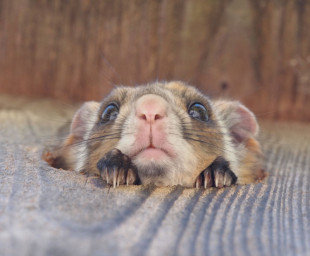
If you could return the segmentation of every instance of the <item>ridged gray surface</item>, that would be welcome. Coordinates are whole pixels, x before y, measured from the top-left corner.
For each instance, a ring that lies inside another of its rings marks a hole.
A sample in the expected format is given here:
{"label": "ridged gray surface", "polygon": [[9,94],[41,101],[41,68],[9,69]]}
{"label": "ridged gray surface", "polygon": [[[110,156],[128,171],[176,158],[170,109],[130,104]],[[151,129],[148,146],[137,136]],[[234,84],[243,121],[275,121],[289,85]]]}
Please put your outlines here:
{"label": "ridged gray surface", "polygon": [[51,168],[40,158],[44,144],[57,140],[53,136],[58,128],[72,113],[72,107],[46,101],[30,101],[1,96],[0,103],[0,255],[184,255],[310,255],[310,124],[264,123],[262,130],[262,138],[269,177],[262,183],[219,189],[200,190],[178,187],[163,188],[134,186],[110,189],[98,178]]}

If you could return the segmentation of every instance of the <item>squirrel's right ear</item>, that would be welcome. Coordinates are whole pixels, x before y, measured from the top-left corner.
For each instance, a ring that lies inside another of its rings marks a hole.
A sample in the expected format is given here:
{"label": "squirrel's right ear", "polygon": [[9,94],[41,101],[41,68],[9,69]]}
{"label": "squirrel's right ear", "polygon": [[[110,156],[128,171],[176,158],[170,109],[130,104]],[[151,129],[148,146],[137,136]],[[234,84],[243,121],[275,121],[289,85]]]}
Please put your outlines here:
{"label": "squirrel's right ear", "polygon": [[88,101],[83,104],[77,111],[74,116],[71,123],[70,134],[77,138],[84,138],[86,131],[90,131],[95,123],[97,118],[99,109],[100,107],[100,103],[93,101]]}
{"label": "squirrel's right ear", "polygon": [[[77,156],[81,158],[79,154],[81,154],[78,147],[71,147],[74,143],[85,140],[94,125],[96,121],[98,116],[98,112],[100,108],[100,103],[91,101],[85,103],[78,109],[73,118],[71,124],[70,133],[67,137],[62,146],[52,151],[47,151],[43,153],[43,159],[47,162],[53,167],[58,168],[68,169],[72,169],[76,168],[75,164],[77,160]],[[75,170],[79,171],[78,169]]]}

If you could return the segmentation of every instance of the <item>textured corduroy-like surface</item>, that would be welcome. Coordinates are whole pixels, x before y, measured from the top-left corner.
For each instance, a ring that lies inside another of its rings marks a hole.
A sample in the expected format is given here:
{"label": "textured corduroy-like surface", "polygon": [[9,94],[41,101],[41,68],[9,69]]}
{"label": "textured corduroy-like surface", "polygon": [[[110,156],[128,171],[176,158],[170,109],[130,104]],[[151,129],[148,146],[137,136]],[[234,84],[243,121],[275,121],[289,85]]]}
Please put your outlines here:
{"label": "textured corduroy-like surface", "polygon": [[73,172],[54,169],[41,160],[43,145],[57,139],[53,136],[58,128],[72,115],[74,108],[56,102],[24,100],[1,96],[0,103],[0,255],[191,255],[310,255],[310,124],[264,123],[262,127],[262,140],[269,177],[261,183],[220,189],[185,189],[180,186],[165,188],[134,186],[109,189],[102,180]]}

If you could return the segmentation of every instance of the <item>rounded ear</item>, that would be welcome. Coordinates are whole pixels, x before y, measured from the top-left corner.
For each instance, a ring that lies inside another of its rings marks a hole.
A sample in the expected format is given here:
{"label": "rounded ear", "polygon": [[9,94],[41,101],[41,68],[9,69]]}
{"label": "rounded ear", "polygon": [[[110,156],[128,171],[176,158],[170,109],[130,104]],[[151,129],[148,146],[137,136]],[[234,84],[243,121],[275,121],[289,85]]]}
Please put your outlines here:
{"label": "rounded ear", "polygon": [[257,137],[259,130],[259,126],[256,119],[255,115],[247,108],[242,104],[236,101],[216,101],[214,105],[218,110],[228,129],[233,138],[236,143],[241,143],[245,140],[251,137]]}
{"label": "rounded ear", "polygon": [[100,107],[100,103],[93,101],[88,101],[90,102],[85,102],[77,111],[74,116],[72,120],[70,131],[70,133],[76,137],[80,138],[84,138],[84,137],[87,132],[91,130],[95,123],[97,118],[99,109]]}

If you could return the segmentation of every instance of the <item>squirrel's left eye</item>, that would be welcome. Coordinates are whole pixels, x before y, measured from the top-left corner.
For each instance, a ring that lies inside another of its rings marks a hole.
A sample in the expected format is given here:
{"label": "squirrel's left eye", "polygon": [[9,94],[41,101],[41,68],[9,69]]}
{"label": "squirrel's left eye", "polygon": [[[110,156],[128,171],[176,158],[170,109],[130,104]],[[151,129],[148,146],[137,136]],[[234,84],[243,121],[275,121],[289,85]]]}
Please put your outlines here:
{"label": "squirrel's left eye", "polygon": [[105,109],[101,117],[101,122],[106,123],[106,122],[115,120],[117,118],[119,111],[119,110],[118,106],[116,104],[112,103],[113,104],[109,104]]}
{"label": "squirrel's left eye", "polygon": [[189,106],[188,113],[192,118],[200,120],[205,122],[209,121],[209,116],[206,108],[200,103],[193,103],[190,107]]}

